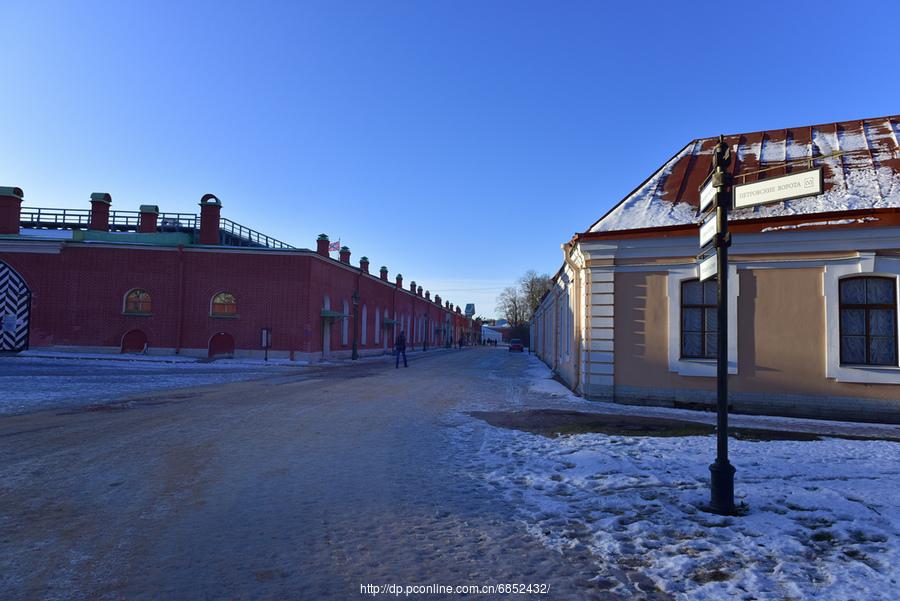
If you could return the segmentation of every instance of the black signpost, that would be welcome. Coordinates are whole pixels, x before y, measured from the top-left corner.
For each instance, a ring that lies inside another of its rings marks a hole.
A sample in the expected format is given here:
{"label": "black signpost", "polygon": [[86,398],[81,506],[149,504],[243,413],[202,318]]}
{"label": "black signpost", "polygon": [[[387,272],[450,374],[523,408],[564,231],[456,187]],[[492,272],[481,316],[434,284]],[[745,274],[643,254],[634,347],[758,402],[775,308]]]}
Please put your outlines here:
{"label": "black signpost", "polygon": [[[702,261],[699,268],[701,282],[717,275],[717,455],[714,463],[709,466],[711,491],[710,511],[725,515],[735,515],[734,494],[734,480],[735,468],[729,463],[728,454],[728,249],[731,245],[731,237],[728,231],[728,213],[733,208],[744,208],[822,194],[824,187],[822,167],[791,173],[775,178],[761,178],[757,171],[757,181],[733,186],[732,176],[726,171],[731,162],[731,151],[721,134],[713,152],[711,173],[700,189],[700,241]],[[715,259],[706,252],[710,241],[716,252]],[[711,207],[715,209],[715,216],[710,219]],[[713,218],[715,222],[715,235],[712,231]]]}
{"label": "black signpost", "polygon": [[711,476],[710,510],[718,514],[731,515],[735,513],[734,496],[734,479],[735,469],[730,463],[728,457],[728,327],[728,249],[731,244],[731,238],[728,232],[728,214],[732,199],[732,187],[731,176],[726,170],[731,161],[731,151],[721,135],[713,153],[712,171],[708,185],[715,189],[716,233],[712,241],[716,250],[717,298],[717,455],[714,463],[709,466]]}

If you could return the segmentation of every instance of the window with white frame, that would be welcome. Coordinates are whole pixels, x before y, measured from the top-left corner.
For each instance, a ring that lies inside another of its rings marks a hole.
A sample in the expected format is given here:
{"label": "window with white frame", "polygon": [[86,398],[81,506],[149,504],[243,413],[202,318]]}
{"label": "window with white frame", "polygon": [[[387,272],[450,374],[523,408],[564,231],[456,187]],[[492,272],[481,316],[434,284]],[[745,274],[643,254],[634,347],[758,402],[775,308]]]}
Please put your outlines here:
{"label": "window with white frame", "polygon": [[681,358],[716,358],[718,337],[717,320],[717,284],[715,279],[708,280],[701,282],[697,279],[681,281]]}
{"label": "window with white frame", "polygon": [[[668,270],[667,287],[668,323],[667,349],[669,370],[683,376],[706,377],[716,377],[717,335],[719,324],[714,321],[717,317],[716,302],[716,281],[708,281],[699,286],[697,266],[686,267],[674,266]],[[727,303],[728,309],[728,341],[727,358],[729,374],[737,374],[738,344],[738,333],[737,329],[738,313],[737,301],[739,296],[740,282],[736,265],[732,263],[729,267],[729,279]],[[684,328],[683,308],[693,309],[688,329]],[[683,339],[683,333],[690,334],[687,341]],[[702,354],[697,352],[698,344]]]}
{"label": "window with white frame", "polygon": [[839,298],[840,364],[848,365],[897,366],[898,362],[897,343],[897,307],[896,282],[894,278],[875,276],[845,277],[839,281]]}

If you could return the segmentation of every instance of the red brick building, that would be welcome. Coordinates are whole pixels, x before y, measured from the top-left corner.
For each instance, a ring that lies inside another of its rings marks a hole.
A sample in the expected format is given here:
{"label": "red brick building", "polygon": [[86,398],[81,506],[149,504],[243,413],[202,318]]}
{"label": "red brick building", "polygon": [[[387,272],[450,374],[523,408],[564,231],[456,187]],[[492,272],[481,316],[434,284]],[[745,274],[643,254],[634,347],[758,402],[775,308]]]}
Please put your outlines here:
{"label": "red brick building", "polygon": [[473,323],[455,306],[411,281],[406,286],[400,273],[390,280],[386,266],[371,274],[366,256],[353,266],[349,247],[341,247],[338,260],[330,258],[328,236],[318,237],[316,250],[298,249],[220,217],[221,203],[214,195],[203,196],[200,215],[160,213],[157,206],[143,205],[139,212],[112,211],[109,194],[92,194],[90,210],[33,209],[21,206],[23,194],[18,188],[0,188],[0,351],[18,351],[28,347],[64,347],[90,351],[173,353],[201,356],[261,356],[265,329],[269,332],[270,356],[310,360],[351,355],[354,341],[361,356],[389,352],[398,333],[403,329],[412,348],[445,346],[473,336]]}

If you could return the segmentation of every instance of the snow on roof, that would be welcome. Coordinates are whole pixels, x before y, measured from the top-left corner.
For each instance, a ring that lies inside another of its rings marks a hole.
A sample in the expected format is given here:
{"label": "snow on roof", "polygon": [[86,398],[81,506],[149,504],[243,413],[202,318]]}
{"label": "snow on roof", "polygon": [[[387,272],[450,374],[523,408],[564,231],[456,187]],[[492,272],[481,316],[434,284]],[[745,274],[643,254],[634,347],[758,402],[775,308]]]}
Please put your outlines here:
{"label": "snow on roof", "polygon": [[[823,167],[825,187],[822,195],[791,200],[771,205],[735,210],[730,214],[733,220],[900,206],[900,115],[878,118],[741,134],[729,135],[724,138],[734,152],[730,170],[737,184],[754,182],[816,167]],[[590,232],[615,231],[696,223],[700,187],[709,173],[712,152],[717,137],[693,140],[591,227]]]}
{"label": "snow on roof", "polygon": [[72,230],[47,229],[31,228],[21,228],[20,226],[19,235],[27,237],[36,237],[56,239],[73,239],[73,234]]}

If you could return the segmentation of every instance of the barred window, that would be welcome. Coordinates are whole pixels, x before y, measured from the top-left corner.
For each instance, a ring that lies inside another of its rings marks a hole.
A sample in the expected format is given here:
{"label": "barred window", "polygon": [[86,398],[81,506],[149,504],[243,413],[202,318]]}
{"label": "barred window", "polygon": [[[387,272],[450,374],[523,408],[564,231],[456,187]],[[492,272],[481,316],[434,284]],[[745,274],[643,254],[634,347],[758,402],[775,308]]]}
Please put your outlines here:
{"label": "barred window", "polygon": [[213,296],[211,303],[211,315],[216,316],[233,317],[237,317],[236,304],[236,300],[233,294],[225,292],[221,292]]}
{"label": "barred window", "polygon": [[839,284],[840,332],[840,359],[842,364],[859,365],[897,365],[897,304],[895,282],[892,278],[867,276],[841,279]]}
{"label": "barred window", "polygon": [[717,284],[715,279],[707,280],[703,282],[695,279],[683,281],[681,285],[681,358],[716,358],[718,337],[717,318]]}
{"label": "barred window", "polygon": [[127,293],[125,299],[124,312],[134,314],[147,314],[151,313],[152,307],[151,296],[147,291],[140,289],[133,289]]}

